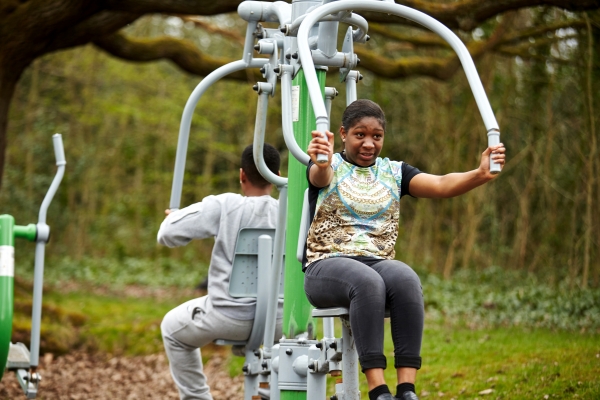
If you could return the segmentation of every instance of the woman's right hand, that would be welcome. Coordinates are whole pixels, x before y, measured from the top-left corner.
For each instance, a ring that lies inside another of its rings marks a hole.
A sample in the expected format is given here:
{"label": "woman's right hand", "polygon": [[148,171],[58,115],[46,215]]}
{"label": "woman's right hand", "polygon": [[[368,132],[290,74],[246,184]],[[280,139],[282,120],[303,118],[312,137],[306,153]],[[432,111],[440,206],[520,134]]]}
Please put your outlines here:
{"label": "woman's right hand", "polygon": [[[311,159],[314,164],[321,168],[330,167],[333,153],[334,137],[333,133],[329,131],[326,131],[327,140],[323,137],[322,133],[318,131],[312,131],[313,138],[309,144],[307,151],[307,153]],[[323,154],[327,155],[328,159],[327,163],[319,163],[317,160],[317,154]]]}

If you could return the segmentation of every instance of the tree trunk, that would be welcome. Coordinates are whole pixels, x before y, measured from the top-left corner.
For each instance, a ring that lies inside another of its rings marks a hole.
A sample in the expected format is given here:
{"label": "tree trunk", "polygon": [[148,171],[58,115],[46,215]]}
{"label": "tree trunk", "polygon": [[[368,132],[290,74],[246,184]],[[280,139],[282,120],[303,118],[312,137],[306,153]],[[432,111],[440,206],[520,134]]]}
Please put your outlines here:
{"label": "tree trunk", "polygon": [[9,115],[11,101],[14,94],[17,83],[24,69],[25,68],[16,67],[8,60],[0,59],[0,189],[2,186],[2,180],[5,162],[7,142],[8,114]]}

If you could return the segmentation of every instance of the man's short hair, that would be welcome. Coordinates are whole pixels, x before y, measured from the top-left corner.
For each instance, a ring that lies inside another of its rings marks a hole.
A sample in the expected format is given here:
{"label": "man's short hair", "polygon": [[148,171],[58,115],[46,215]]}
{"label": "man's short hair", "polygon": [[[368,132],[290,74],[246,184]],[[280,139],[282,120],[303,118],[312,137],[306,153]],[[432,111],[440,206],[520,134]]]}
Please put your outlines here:
{"label": "man's short hair", "polygon": [[[249,145],[243,151],[241,159],[241,167],[252,185],[258,187],[263,188],[270,184],[259,172],[255,164],[253,154],[253,145]],[[273,146],[267,143],[264,143],[263,150],[263,156],[266,165],[270,171],[277,175],[279,174],[280,166],[280,154]]]}

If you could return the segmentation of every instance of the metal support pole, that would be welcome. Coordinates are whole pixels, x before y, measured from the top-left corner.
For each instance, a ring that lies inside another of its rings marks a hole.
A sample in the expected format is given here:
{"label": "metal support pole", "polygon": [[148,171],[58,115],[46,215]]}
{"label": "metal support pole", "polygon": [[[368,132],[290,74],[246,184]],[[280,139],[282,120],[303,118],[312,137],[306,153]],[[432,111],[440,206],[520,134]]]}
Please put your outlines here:
{"label": "metal support pole", "polygon": [[39,356],[42,302],[45,246],[49,238],[49,228],[46,222],[46,214],[52,200],[63,178],[66,162],[61,134],[55,134],[53,137],[53,143],[57,168],[57,172],[45,197],[40,208],[37,229],[37,234],[35,258],[34,280],[33,293],[32,317],[31,340],[30,349],[31,355],[31,359],[30,363],[32,370],[36,369],[39,363]]}
{"label": "metal support pole", "polygon": [[352,70],[354,71],[350,71],[346,77],[346,104],[349,105],[357,99],[357,91],[356,84],[360,77],[360,72]]}
{"label": "metal support pole", "polygon": [[[323,372],[319,371],[314,371],[316,368],[316,360],[320,359],[321,351],[317,346],[313,344],[309,348],[308,352],[309,372],[307,378],[307,394],[306,392],[307,399],[321,399],[326,392],[326,382],[327,374]],[[310,368],[311,364],[313,368]]]}
{"label": "metal support pole", "polygon": [[360,400],[361,394],[359,390],[359,365],[358,356],[355,345],[354,339],[351,333],[350,322],[348,319],[342,318],[343,329],[342,330],[342,336],[343,354],[342,359],[344,398],[344,400]]}
{"label": "metal support pole", "polygon": [[[288,338],[293,338],[299,334],[306,333],[312,338],[315,330],[314,323],[310,316],[312,308],[306,298],[302,283],[304,278],[300,263],[292,256],[286,257],[283,333]],[[286,254],[291,255],[296,254],[299,232],[301,214],[304,192],[308,185],[306,179],[306,166],[290,156],[288,167],[288,205],[286,243]],[[292,113],[298,116],[297,120],[293,121],[295,138],[301,148],[306,149],[311,138],[311,131],[315,129],[314,113],[310,101],[303,71],[301,69],[294,80],[293,85],[298,92],[298,101],[295,106],[299,108]],[[299,400],[306,399],[306,393],[301,391],[295,391],[282,388],[281,393],[281,400]],[[322,92],[325,84],[325,71],[317,71]]]}

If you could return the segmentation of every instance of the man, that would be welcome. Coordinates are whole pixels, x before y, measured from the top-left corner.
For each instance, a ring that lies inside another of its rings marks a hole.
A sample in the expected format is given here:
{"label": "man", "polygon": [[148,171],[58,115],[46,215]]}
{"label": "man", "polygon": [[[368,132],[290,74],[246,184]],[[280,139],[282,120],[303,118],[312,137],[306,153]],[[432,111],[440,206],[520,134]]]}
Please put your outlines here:
{"label": "man", "polygon": [[[255,313],[255,298],[233,298],[227,294],[238,232],[244,227],[276,228],[278,213],[278,201],[271,197],[272,185],[262,177],[255,166],[252,144],[242,152],[240,175],[241,189],[244,195],[229,193],[206,197],[200,202],[176,211],[166,210],[167,218],[162,222],[157,238],[159,243],[171,247],[183,246],[195,239],[214,237],[215,241],[211,256],[208,277],[208,295],[185,302],[167,313],[161,325],[164,346],[170,362],[171,373],[179,391],[181,399],[213,400],[203,370],[200,348],[218,339],[235,340],[246,340],[250,334]],[[263,153],[266,165],[275,174],[279,173],[280,155],[272,145],[265,144]],[[281,307],[278,313],[276,336],[281,334]]]}

